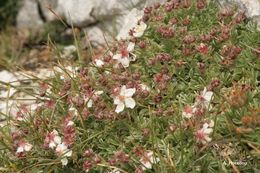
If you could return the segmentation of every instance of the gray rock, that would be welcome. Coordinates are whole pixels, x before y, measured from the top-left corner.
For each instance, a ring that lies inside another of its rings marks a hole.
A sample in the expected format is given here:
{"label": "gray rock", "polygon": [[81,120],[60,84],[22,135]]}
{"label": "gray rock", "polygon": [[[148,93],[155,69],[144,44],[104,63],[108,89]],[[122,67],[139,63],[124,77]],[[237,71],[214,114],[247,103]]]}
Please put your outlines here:
{"label": "gray rock", "polygon": [[58,0],[58,9],[59,14],[63,15],[68,23],[69,24],[73,24],[74,26],[81,27],[85,27],[96,22],[96,20],[94,16],[93,15],[93,11],[96,6],[96,3],[99,1],[91,0]]}
{"label": "gray rock", "polygon": [[17,27],[21,29],[24,28],[29,28],[36,29],[40,28],[43,24],[43,21],[40,16],[38,10],[38,4],[36,0],[24,0],[20,9],[17,16]]}
{"label": "gray rock", "polygon": [[258,23],[259,29],[260,27],[260,1],[258,0],[218,0],[219,3],[222,8],[232,7],[234,6],[238,7],[238,11],[239,10],[246,13],[244,14],[250,19]]}
{"label": "gray rock", "polygon": [[58,5],[58,0],[38,0],[38,4],[39,3],[42,14],[46,21],[52,21],[58,18],[56,16],[52,11],[51,13],[50,9],[54,11],[57,15],[59,15],[59,11],[57,11]]}
{"label": "gray rock", "polygon": [[140,10],[144,7],[146,0],[98,0],[100,1],[96,1],[96,6],[94,11],[93,12],[93,16],[96,16],[94,17],[100,20],[109,19],[110,19],[116,16],[123,15],[127,15],[133,8],[137,8]]}
{"label": "gray rock", "polygon": [[104,29],[103,24],[98,24],[98,25],[90,27],[88,27],[85,29],[84,30],[86,34],[87,37],[83,37],[82,40],[82,47],[87,48],[85,47],[89,47],[89,43],[91,43],[92,46],[97,47],[101,47],[107,44],[111,44],[113,40],[112,34],[108,31],[109,29],[110,28],[106,28],[107,30]]}

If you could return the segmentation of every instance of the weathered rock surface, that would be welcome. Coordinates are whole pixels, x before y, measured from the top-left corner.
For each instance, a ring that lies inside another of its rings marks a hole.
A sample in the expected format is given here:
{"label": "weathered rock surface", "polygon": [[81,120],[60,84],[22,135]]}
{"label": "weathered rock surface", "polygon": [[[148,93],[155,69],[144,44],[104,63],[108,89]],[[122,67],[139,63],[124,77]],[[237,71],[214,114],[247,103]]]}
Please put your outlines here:
{"label": "weathered rock surface", "polygon": [[89,0],[58,0],[58,13],[63,16],[64,16],[68,24],[73,24],[74,26],[81,27],[85,27],[97,21],[93,15],[93,11],[96,6],[96,3],[99,1]]}
{"label": "weathered rock surface", "polygon": [[33,0],[24,0],[22,3],[22,5],[17,15],[17,24],[18,28],[28,28],[37,29],[41,27],[43,23],[43,21],[41,18],[40,14],[38,10],[38,5],[37,1]]}
{"label": "weathered rock surface", "polygon": [[52,10],[59,15],[59,13],[57,12],[59,12],[57,8],[58,8],[58,1],[54,0],[37,0],[39,4],[40,9],[43,16],[42,17],[47,21],[51,21],[56,19],[56,18],[55,14],[51,11],[50,12],[50,8]]}
{"label": "weathered rock surface", "polygon": [[259,29],[260,27],[260,0],[218,0],[218,1],[222,8],[231,7],[232,7],[236,6],[240,11],[245,12],[245,14],[248,18],[253,20],[254,21],[258,23]]}
{"label": "weathered rock surface", "polygon": [[[104,35],[107,37],[107,41],[112,38],[125,39],[130,28],[131,29],[142,14],[142,9],[157,2],[163,3],[168,0],[23,0],[23,5],[20,11],[19,11],[17,19],[18,27],[36,28],[42,25],[45,19],[47,21],[53,20],[57,17],[53,13],[49,11],[48,7],[51,7],[56,14],[62,17],[64,17],[68,24],[73,24],[74,26],[84,28],[90,41],[98,45],[106,43]],[[247,17],[255,21],[260,25],[260,0],[217,0],[222,8],[237,6],[240,11],[244,11]]]}

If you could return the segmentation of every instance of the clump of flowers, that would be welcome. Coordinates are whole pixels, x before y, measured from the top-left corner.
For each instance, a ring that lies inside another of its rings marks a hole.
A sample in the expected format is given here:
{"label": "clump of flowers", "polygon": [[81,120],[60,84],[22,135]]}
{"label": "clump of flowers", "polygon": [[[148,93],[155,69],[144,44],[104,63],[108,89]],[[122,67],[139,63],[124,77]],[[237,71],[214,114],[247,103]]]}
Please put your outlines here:
{"label": "clump of flowers", "polygon": [[[129,32],[127,39],[118,41],[101,54],[94,56],[92,62],[82,65],[75,71],[61,66],[55,77],[42,82],[37,100],[37,108],[30,111],[20,106],[18,113],[11,118],[9,125],[4,126],[0,134],[3,157],[0,158],[5,168],[13,172],[24,172],[32,170],[46,172],[134,172],[138,173],[149,172],[193,172],[195,167],[198,172],[224,172],[242,169],[241,172],[252,171],[256,168],[257,157],[250,153],[258,152],[256,143],[259,139],[259,87],[260,82],[259,69],[260,61],[259,57],[260,33],[245,18],[243,13],[236,12],[232,9],[220,12],[214,2],[186,0],[181,1],[171,0],[163,4],[158,4],[144,9],[144,15]],[[223,158],[213,147],[234,142],[239,149],[243,148],[245,152],[225,159],[237,160],[243,157],[250,158],[248,166],[228,166],[222,164]]]}

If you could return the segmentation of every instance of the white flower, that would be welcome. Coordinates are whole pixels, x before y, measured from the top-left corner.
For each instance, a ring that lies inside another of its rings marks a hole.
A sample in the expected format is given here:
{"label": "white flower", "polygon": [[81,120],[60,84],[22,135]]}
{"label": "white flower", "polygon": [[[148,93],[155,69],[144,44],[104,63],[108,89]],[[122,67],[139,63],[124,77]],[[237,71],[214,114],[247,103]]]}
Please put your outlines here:
{"label": "white flower", "polygon": [[211,91],[207,91],[207,90],[205,87],[204,89],[201,94],[201,96],[200,94],[197,98],[197,103],[196,101],[195,106],[196,104],[200,104],[206,108],[208,109],[209,107],[209,105],[213,95],[213,92]]}
{"label": "white flower", "polygon": [[101,67],[105,64],[103,60],[99,59],[95,59],[94,62],[95,60],[95,64],[97,67]]}
{"label": "white flower", "polygon": [[134,27],[134,31],[133,36],[137,38],[141,37],[144,33],[144,31],[145,31],[147,27],[146,23],[142,22],[141,21],[139,25],[136,25],[135,29]]}
{"label": "white flower", "polygon": [[29,143],[23,140],[22,140],[20,141],[19,141],[16,153],[18,153],[27,152],[31,150],[33,146]]}
{"label": "white flower", "polygon": [[66,145],[64,144],[66,143],[63,143],[59,144],[56,148],[56,150],[55,150],[58,156],[63,156],[63,158],[61,160],[63,166],[66,166],[68,162],[67,157],[71,157],[72,155],[72,151],[68,149]]}
{"label": "white flower", "polygon": [[135,90],[137,89],[133,88],[126,89],[126,88],[125,84],[121,89],[119,95],[114,98],[114,104],[118,105],[117,106],[115,112],[118,113],[122,112],[123,111],[125,107],[133,109],[134,108],[136,104],[134,99],[132,98],[133,94],[137,91]]}
{"label": "white flower", "polygon": [[130,61],[135,61],[136,58],[135,55],[131,54],[130,53],[134,50],[135,44],[136,43],[130,42],[127,47],[123,46],[120,51],[120,53],[114,55],[113,58],[115,60],[117,60],[117,62],[122,64],[125,68],[129,66]]}
{"label": "white flower", "polygon": [[54,130],[46,136],[45,141],[45,142],[50,144],[47,146],[52,149],[53,149],[58,145],[61,143],[61,138],[56,130]]}
{"label": "white flower", "polygon": [[211,141],[212,140],[209,136],[213,131],[212,127],[214,127],[214,121],[211,120],[210,123],[204,123],[202,128],[197,131],[195,135],[198,142],[202,142],[203,144],[207,144],[206,143]]}
{"label": "white flower", "polygon": [[142,162],[142,169],[144,170],[148,169],[152,169],[152,165],[157,163],[161,160],[157,157],[154,157],[154,155],[153,151],[148,151],[147,152],[146,151],[140,160],[141,164]]}
{"label": "white flower", "polygon": [[196,110],[197,109],[193,106],[191,106],[187,105],[189,106],[185,106],[183,111],[182,114],[183,119],[184,118],[188,118],[188,119],[192,117],[194,114]]}

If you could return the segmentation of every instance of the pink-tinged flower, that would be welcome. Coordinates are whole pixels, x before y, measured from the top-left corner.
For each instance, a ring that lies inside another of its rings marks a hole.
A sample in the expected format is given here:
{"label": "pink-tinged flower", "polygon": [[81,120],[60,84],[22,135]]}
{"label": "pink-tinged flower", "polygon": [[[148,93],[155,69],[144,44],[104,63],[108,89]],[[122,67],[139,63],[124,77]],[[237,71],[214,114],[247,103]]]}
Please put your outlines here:
{"label": "pink-tinged flower", "polygon": [[18,146],[16,152],[17,154],[30,151],[31,150],[33,146],[29,143],[24,140],[20,140],[18,143]]}
{"label": "pink-tinged flower", "polygon": [[15,118],[17,121],[26,121],[26,120],[25,116],[19,113],[18,112]]}
{"label": "pink-tinged flower", "polygon": [[64,127],[69,127],[74,125],[74,121],[73,123],[72,118],[74,117],[68,116],[64,118]]}
{"label": "pink-tinged flower", "polygon": [[50,148],[53,149],[58,145],[61,143],[61,138],[56,130],[53,130],[53,131],[47,134],[45,139],[44,144],[45,146]]}
{"label": "pink-tinged flower", "polygon": [[188,118],[188,119],[192,117],[193,116],[195,111],[196,111],[196,108],[193,106],[188,106],[190,105],[186,106],[185,106],[183,111],[182,114],[183,119],[184,118]]}
{"label": "pink-tinged flower", "polygon": [[202,43],[200,43],[200,44],[197,48],[198,51],[203,54],[207,54],[209,50],[208,46],[206,44]]}
{"label": "pink-tinged flower", "polygon": [[55,150],[57,155],[60,156],[64,157],[61,159],[61,161],[63,166],[66,166],[68,162],[68,161],[67,157],[71,157],[72,155],[72,150],[69,150],[67,146],[66,147],[65,143],[63,143],[59,144],[56,148],[56,150]]}
{"label": "pink-tinged flower", "polygon": [[206,144],[206,143],[211,141],[212,140],[209,136],[213,131],[212,127],[214,127],[214,121],[211,120],[209,123],[204,123],[202,128],[198,130],[195,134],[195,136],[198,142],[201,142],[202,144]]}
{"label": "pink-tinged flower", "polygon": [[142,34],[143,36],[145,29],[146,31],[147,26],[146,23],[145,23],[141,21],[138,25],[136,25],[133,31],[133,36],[137,38],[142,37]]}
{"label": "pink-tinged flower", "polygon": [[129,88],[127,89],[125,85],[123,85],[120,90],[120,93],[116,96],[114,98],[114,104],[118,105],[117,106],[115,112],[118,113],[119,113],[123,111],[125,107],[133,109],[135,107],[136,103],[134,99],[132,97],[136,91],[136,89],[134,88]]}
{"label": "pink-tinged flower", "polygon": [[161,160],[157,157],[155,157],[153,151],[148,151],[144,152],[144,153],[141,158],[140,161],[142,164],[142,169],[144,170],[148,169],[152,169],[152,165],[157,163]]}
{"label": "pink-tinged flower", "polygon": [[130,61],[135,61],[135,55],[134,55],[130,53],[134,50],[135,44],[136,43],[130,42],[126,48],[126,46],[122,46],[120,50],[120,53],[114,55],[113,58],[113,59],[117,61],[118,64],[117,65],[120,63],[124,68],[125,66],[125,68],[129,66]]}
{"label": "pink-tinged flower", "polygon": [[212,91],[208,91],[206,87],[205,87],[201,94],[198,96],[196,101],[195,105],[200,105],[207,109],[209,108],[209,105],[213,95],[213,92]]}

